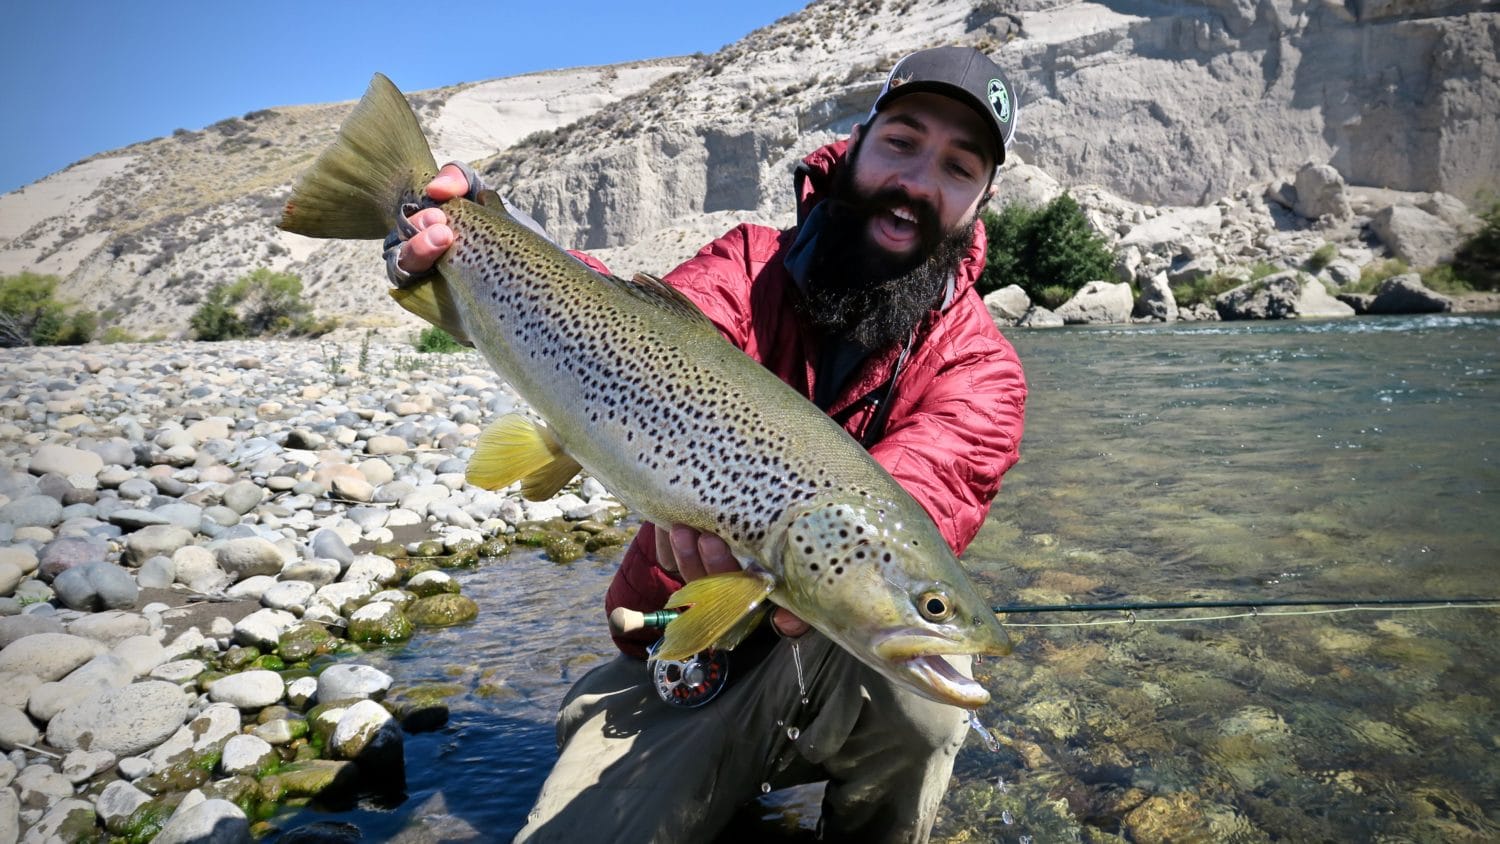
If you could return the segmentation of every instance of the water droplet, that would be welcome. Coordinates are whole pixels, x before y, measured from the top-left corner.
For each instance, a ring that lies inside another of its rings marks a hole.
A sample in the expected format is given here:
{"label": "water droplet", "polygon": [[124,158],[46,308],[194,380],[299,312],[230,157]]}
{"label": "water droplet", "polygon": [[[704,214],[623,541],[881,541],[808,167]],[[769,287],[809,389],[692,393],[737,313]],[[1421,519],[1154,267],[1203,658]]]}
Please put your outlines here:
{"label": "water droplet", "polygon": [[969,724],[981,737],[986,747],[992,752],[998,752],[1001,748],[999,741],[994,737],[978,718],[977,711],[971,710],[969,714]]}
{"label": "water droplet", "polygon": [[800,730],[794,726],[792,727],[788,727],[786,731],[787,738],[791,741],[796,741],[800,735]]}
{"label": "water droplet", "polygon": [[1006,825],[1014,825],[1014,817],[1009,810],[1003,810],[1002,812],[1001,819],[1002,823]]}
{"label": "water droplet", "polygon": [[1008,793],[1008,785],[1002,777],[997,778],[996,788],[999,793],[1004,794]]}
{"label": "water droplet", "polygon": [[1032,836],[1027,835],[1023,835],[1018,838],[1018,844],[1031,844],[1034,840]]}
{"label": "water droplet", "polygon": [[803,696],[800,701],[803,706],[809,704],[810,700],[807,696]]}
{"label": "water droplet", "polygon": [[772,788],[769,782],[763,782],[761,786],[761,790],[763,794],[769,793],[772,789]]}
{"label": "water droplet", "polygon": [[779,728],[785,725],[785,721],[782,719],[777,719],[776,724]]}
{"label": "water droplet", "polygon": [[804,704],[808,703],[807,691],[804,678],[802,662],[800,656],[799,642],[794,641],[790,644],[797,678],[799,693]]}

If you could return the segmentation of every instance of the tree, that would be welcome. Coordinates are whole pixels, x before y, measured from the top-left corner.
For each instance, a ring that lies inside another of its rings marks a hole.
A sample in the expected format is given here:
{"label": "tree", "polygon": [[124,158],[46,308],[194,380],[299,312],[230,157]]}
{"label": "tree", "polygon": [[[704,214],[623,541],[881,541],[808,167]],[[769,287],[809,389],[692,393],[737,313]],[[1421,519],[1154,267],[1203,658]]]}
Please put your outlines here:
{"label": "tree", "polygon": [[1018,285],[1034,300],[1055,298],[1055,291],[1060,288],[1070,294],[1088,282],[1106,278],[1113,264],[1113,258],[1103,237],[1095,232],[1079,205],[1068,193],[1063,193],[1051,202],[1039,208],[1017,203],[1005,206],[999,213],[987,211],[982,214],[988,238],[986,267],[977,285],[981,296],[1010,284]]}

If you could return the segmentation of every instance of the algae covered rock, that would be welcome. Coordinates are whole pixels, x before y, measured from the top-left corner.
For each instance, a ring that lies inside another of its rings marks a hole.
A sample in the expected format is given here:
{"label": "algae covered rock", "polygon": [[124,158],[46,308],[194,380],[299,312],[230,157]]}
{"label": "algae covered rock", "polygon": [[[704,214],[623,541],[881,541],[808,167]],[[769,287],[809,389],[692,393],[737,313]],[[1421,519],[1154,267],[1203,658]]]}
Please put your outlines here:
{"label": "algae covered rock", "polygon": [[470,621],[477,617],[479,605],[471,599],[457,594],[438,594],[430,597],[421,598],[408,606],[405,612],[407,618],[415,625],[425,627],[443,627]]}
{"label": "algae covered rock", "polygon": [[337,647],[337,640],[324,625],[313,622],[303,621],[286,630],[279,639],[277,649],[282,659],[292,662],[304,661],[314,656],[329,653]]}
{"label": "algae covered rock", "polygon": [[356,610],[350,618],[348,633],[350,641],[360,643],[384,643],[406,641],[413,633],[413,624],[401,610],[392,604],[381,602],[366,605]]}

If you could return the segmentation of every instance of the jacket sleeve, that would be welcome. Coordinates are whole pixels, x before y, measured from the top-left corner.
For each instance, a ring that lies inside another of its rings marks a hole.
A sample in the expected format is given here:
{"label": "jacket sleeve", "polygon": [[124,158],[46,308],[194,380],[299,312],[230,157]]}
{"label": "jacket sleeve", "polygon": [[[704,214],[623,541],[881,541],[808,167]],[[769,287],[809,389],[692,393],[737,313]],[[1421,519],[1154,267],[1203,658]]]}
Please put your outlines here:
{"label": "jacket sleeve", "polygon": [[999,489],[1002,475],[1018,461],[1027,389],[1019,360],[1012,347],[996,333],[992,339],[968,337],[960,350],[926,359],[913,365],[929,367],[927,373],[913,373],[919,383],[926,381],[907,409],[894,409],[884,437],[871,448],[871,455],[926,509],[956,554],[961,554],[978,532]]}

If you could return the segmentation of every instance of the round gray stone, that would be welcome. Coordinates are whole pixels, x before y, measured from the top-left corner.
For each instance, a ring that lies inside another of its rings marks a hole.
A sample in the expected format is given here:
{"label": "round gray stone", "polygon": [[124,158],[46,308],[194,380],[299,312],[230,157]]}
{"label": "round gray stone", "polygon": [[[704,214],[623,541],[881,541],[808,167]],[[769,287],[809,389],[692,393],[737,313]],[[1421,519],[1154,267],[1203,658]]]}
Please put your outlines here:
{"label": "round gray stone", "polygon": [[352,663],[341,663],[327,667],[317,678],[317,700],[321,703],[358,699],[370,699],[384,694],[390,687],[393,681],[391,676],[371,666]]}
{"label": "round gray stone", "polygon": [[253,735],[242,734],[231,737],[226,743],[222,751],[220,765],[223,772],[230,775],[241,774],[256,775],[265,765],[276,757],[276,752],[273,746],[263,739]]}
{"label": "round gray stone", "polygon": [[190,544],[193,539],[193,533],[179,526],[167,524],[144,527],[131,533],[126,539],[126,561],[138,563],[156,556],[170,556],[179,549]]}
{"label": "round gray stone", "polygon": [[79,475],[92,477],[98,474],[104,467],[105,462],[101,456],[92,452],[64,445],[48,444],[37,447],[32,456],[29,469],[32,473],[38,475],[49,473],[56,473],[64,476]]}
{"label": "round gray stone", "polygon": [[19,497],[0,507],[0,521],[17,528],[30,526],[53,527],[63,520],[63,506],[60,501],[47,495],[34,494]]}
{"label": "round gray stone", "polygon": [[143,562],[136,574],[137,584],[143,588],[165,589],[170,587],[175,579],[175,567],[171,559],[162,555],[157,555]]}
{"label": "round gray stone", "polygon": [[10,705],[0,705],[0,748],[8,751],[16,749],[20,745],[36,746],[41,734],[26,713]]}
{"label": "round gray stone", "polygon": [[53,587],[58,597],[68,608],[86,612],[133,607],[139,594],[137,584],[127,571],[116,565],[105,562],[95,562],[65,571],[54,580]]}
{"label": "round gray stone", "polygon": [[65,751],[77,749],[105,750],[120,756],[136,755],[163,742],[181,727],[189,715],[192,699],[175,684],[162,681],[148,680],[84,700],[69,707],[54,717],[48,725],[46,736],[50,744]]}
{"label": "round gray stone", "polygon": [[252,481],[243,480],[234,483],[225,488],[221,500],[222,505],[232,510],[239,515],[244,515],[257,506],[264,498],[264,489]]}
{"label": "round gray stone", "polygon": [[214,681],[208,690],[210,700],[216,703],[229,703],[242,710],[257,710],[279,702],[284,695],[285,685],[279,674],[268,670],[253,670],[227,676]]}
{"label": "round gray stone", "polygon": [[222,799],[210,799],[187,808],[179,808],[153,840],[157,844],[248,844],[252,842],[247,815],[232,802]]}
{"label": "round gray stone", "polygon": [[280,550],[273,543],[258,537],[248,537],[239,539],[232,539],[217,547],[215,554],[220,568],[235,581],[257,575],[278,575],[283,567],[284,560]]}
{"label": "round gray stone", "polygon": [[87,662],[104,650],[103,646],[92,640],[71,634],[42,632],[20,639],[0,650],[0,672],[12,672],[33,674],[45,681],[58,680]]}
{"label": "round gray stone", "polygon": [[310,546],[314,557],[337,560],[344,568],[353,562],[355,557],[354,553],[336,531],[324,528],[319,530],[312,535]]}

